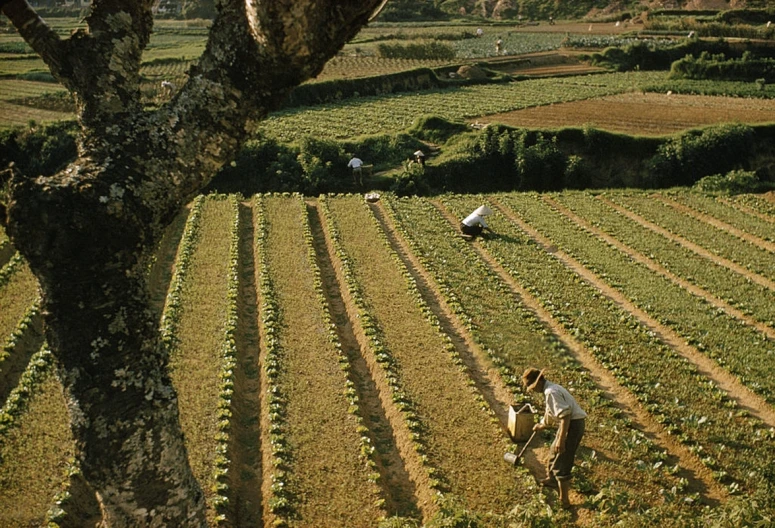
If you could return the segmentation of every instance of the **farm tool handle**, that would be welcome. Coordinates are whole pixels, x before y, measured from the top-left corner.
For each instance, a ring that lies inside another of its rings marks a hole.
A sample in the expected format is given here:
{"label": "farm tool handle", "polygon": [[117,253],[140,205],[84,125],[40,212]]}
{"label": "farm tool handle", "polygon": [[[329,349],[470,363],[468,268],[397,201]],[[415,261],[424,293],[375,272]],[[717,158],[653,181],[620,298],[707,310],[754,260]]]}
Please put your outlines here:
{"label": "farm tool handle", "polygon": [[520,459],[524,453],[530,443],[534,437],[537,433],[537,431],[533,431],[532,435],[530,437],[524,445],[523,447],[517,456],[517,459]]}

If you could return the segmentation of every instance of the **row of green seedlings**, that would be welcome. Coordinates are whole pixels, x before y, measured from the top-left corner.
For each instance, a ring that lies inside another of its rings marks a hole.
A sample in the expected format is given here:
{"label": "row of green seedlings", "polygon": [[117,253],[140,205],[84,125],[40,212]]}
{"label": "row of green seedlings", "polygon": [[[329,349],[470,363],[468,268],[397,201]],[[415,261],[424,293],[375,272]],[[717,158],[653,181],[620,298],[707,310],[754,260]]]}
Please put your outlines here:
{"label": "row of green seedlings", "polygon": [[270,478],[270,496],[267,501],[269,511],[275,516],[273,526],[280,528],[287,527],[296,511],[295,505],[296,500],[288,484],[288,475],[292,462],[292,456],[287,438],[287,397],[283,394],[279,379],[283,366],[283,351],[280,345],[279,335],[281,330],[280,308],[269,272],[267,252],[268,229],[263,199],[259,194],[252,199],[256,226],[255,233],[255,249],[257,257],[259,274],[260,318],[263,331],[265,352],[264,369],[267,381],[268,427],[272,468]]}
{"label": "row of green seedlings", "polygon": [[714,295],[740,310],[746,315],[762,323],[772,326],[775,316],[774,292],[765,289],[734,271],[719,264],[709,263],[707,259],[689,249],[678,246],[671,240],[638,224],[589,194],[565,194],[552,197],[559,203],[620,242],[646,256],[674,274]]}
{"label": "row of green seedlings", "polygon": [[775,218],[762,219],[720,201],[716,197],[703,195],[696,193],[669,193],[663,192],[657,196],[670,204],[669,200],[675,201],[693,210],[715,218],[745,232],[770,242],[775,240],[772,224]]}
{"label": "row of green seedlings", "polygon": [[[740,380],[771,403],[775,401],[771,389],[766,387],[770,373],[767,368],[759,369],[751,366],[751,361],[758,357],[765,361],[753,363],[763,367],[772,351],[767,345],[767,338],[756,329],[736,319],[706,302],[697,302],[697,298],[669,280],[648,280],[649,275],[653,273],[632,262],[630,258],[591,235],[589,240],[577,231],[582,229],[560,214],[549,210],[548,205],[539,203],[538,198],[519,201],[513,206],[535,226],[540,225],[540,229],[574,258],[601,277],[637,305],[672,329],[694,348],[711,358],[724,368],[738,376]],[[673,320],[676,313],[680,313],[681,317]]]}
{"label": "row of green seedlings", "polygon": [[[446,279],[436,263],[437,258],[430,259],[425,256],[425,251],[415,238],[413,230],[407,229],[393,201],[389,199],[384,202],[390,217],[424,267],[433,277],[444,299],[476,343],[480,345],[493,365],[497,368],[504,383],[511,391],[516,401],[523,401],[528,397],[523,391],[520,378],[508,360],[497,351],[487,345],[487,338],[474,322],[473,318],[464,306],[454,288]],[[615,416],[618,424],[625,432],[621,437],[626,439],[625,447],[633,451],[637,450],[640,459],[646,459],[651,466],[661,467],[668,454],[653,442],[626,416]],[[613,402],[585,375],[577,380],[587,395],[587,402],[598,409],[610,408],[613,413]],[[474,277],[493,276],[493,272],[481,259],[468,255],[469,251],[462,249],[456,254],[447,257],[465,260]],[[580,370],[578,363],[570,357],[566,348],[554,334],[547,334],[550,348],[559,362],[574,370]],[[547,335],[546,326],[532,312],[524,311],[519,316],[535,333]],[[398,199],[405,203],[413,203],[423,208],[423,215],[433,215],[439,213],[434,207],[424,202],[420,204],[416,199]],[[499,293],[506,297],[513,295],[509,287],[500,278],[495,277]],[[447,232],[439,233],[440,237],[457,240],[456,234],[450,228]],[[674,494],[688,483],[679,481],[671,492]],[[593,488],[591,483],[579,482],[580,488]],[[677,473],[679,469],[676,465],[668,470],[669,475]],[[534,360],[546,362],[546,357],[541,357]],[[434,250],[440,250],[440,245],[435,245]],[[581,482],[586,477],[579,475]]]}
{"label": "row of green seedlings", "polygon": [[5,361],[13,354],[16,347],[19,342],[24,336],[32,324],[34,319],[40,314],[41,299],[39,296],[27,309],[12,332],[3,344],[2,349],[0,349],[0,371],[2,371]]}
{"label": "row of green seedlings", "polygon": [[[698,372],[696,367],[661,342],[653,332],[645,328],[631,314],[621,314],[618,327],[606,323],[612,314],[621,312],[620,308],[589,285],[580,281],[544,280],[541,284],[543,288],[555,288],[548,293],[533,285],[523,259],[494,252],[494,256],[509,273],[520,281],[569,332],[577,335],[580,340],[617,379],[621,385],[630,390],[668,433],[675,436],[690,452],[695,453],[703,464],[710,469],[714,477],[733,494],[741,491],[740,483],[732,478],[713,455],[735,454],[706,431],[703,439],[704,427],[714,422],[718,424],[728,424],[733,410],[737,408],[736,402],[710,380]],[[597,301],[585,303],[585,317],[590,318],[596,313],[600,322],[597,327],[604,328],[607,336],[615,342],[608,345],[603,344],[600,336],[587,334],[564,310],[564,304],[558,299],[580,299],[592,296]],[[736,429],[743,427],[751,434],[745,434],[752,442],[764,445],[775,439],[775,431],[764,428],[763,424],[743,409],[735,413]],[[623,343],[628,343],[627,348],[630,352],[641,350],[659,361],[663,372],[672,372],[673,376],[685,378],[678,386],[660,382],[659,373],[645,371],[642,363],[624,353]],[[546,269],[562,266],[547,254],[544,259],[547,263],[539,268]],[[629,338],[622,334],[621,325],[633,334]],[[684,407],[690,400],[696,405],[692,410]],[[738,479],[751,480],[744,474],[738,474]],[[671,392],[675,394],[674,402],[666,395]],[[609,337],[615,331],[619,332],[616,338]],[[542,280],[536,276],[535,281]]]}
{"label": "row of green seedlings", "polygon": [[388,348],[383,345],[384,341],[380,327],[370,314],[351,259],[344,249],[341,241],[341,237],[332,216],[326,196],[321,196],[319,203],[323,212],[332,245],[342,265],[342,270],[348,291],[355,305],[360,323],[369,342],[370,349],[378,364],[382,367],[384,375],[391,392],[391,399],[404,418],[405,425],[409,431],[413,446],[429,479],[429,485],[436,493],[436,500],[443,498],[447,485],[443,480],[440,470],[432,464],[428,456],[427,441],[424,436],[427,429],[417,411],[416,406],[404,388],[398,364]]}
{"label": "row of green seedlings", "polygon": [[761,214],[767,215],[770,217],[775,217],[775,203],[759,195],[751,194],[741,194],[743,195],[738,195],[728,198],[728,200],[735,204],[740,204],[749,208]]}
{"label": "row of green seedlings", "polygon": [[0,288],[6,285],[10,280],[14,273],[22,267],[24,260],[20,253],[17,251],[11,258],[0,270]]}
{"label": "row of green seedlings", "polygon": [[[311,229],[303,196],[299,195],[298,200],[303,222],[303,229],[308,255],[308,261],[313,274],[313,281],[316,294],[325,326],[328,328],[328,340],[336,350],[339,367],[346,375],[344,394],[349,404],[348,412],[356,418],[357,426],[356,430],[360,437],[360,458],[369,470],[368,480],[378,485],[381,476],[378,470],[374,454],[375,448],[369,435],[369,429],[363,423],[363,419],[360,413],[360,401],[355,385],[352,381],[352,365],[348,355],[343,348],[337,332],[337,327],[331,316],[324,290],[322,277],[315,250],[314,239]],[[377,507],[382,507],[385,502],[385,497],[379,497],[376,502]]]}
{"label": "row of green seedlings", "polygon": [[0,410],[0,446],[6,441],[9,431],[18,426],[18,420],[24,413],[28,407],[31,399],[36,393],[40,386],[52,372],[55,360],[47,344],[44,344],[31,358],[17,385],[10,393],[3,406]]}
{"label": "row of green seedlings", "polygon": [[214,484],[212,504],[216,514],[214,521],[216,526],[229,526],[227,515],[229,504],[228,472],[231,466],[228,448],[230,439],[232,412],[232,402],[234,391],[234,372],[237,362],[237,353],[236,336],[238,320],[239,272],[239,209],[238,196],[231,193],[228,197],[233,213],[230,234],[229,259],[228,269],[226,318],[224,330],[224,339],[221,352],[221,366],[219,374],[220,381],[217,414],[218,422],[217,426],[213,480]]}
{"label": "row of green seedlings", "polygon": [[769,280],[773,280],[772,254],[747,242],[738,239],[731,235],[719,232],[715,229],[708,229],[708,225],[701,221],[682,215],[677,215],[674,210],[667,205],[654,201],[644,192],[630,193],[620,192],[607,195],[606,198],[617,205],[659,226],[675,235],[691,241],[720,257],[728,259]]}

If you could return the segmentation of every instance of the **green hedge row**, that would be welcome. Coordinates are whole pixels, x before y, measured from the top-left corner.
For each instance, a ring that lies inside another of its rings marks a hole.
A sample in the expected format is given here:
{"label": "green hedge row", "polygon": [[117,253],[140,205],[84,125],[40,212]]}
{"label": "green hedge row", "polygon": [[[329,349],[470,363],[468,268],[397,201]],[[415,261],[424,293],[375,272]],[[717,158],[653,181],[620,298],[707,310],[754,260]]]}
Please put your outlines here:
{"label": "green hedge row", "polygon": [[469,132],[452,137],[443,148],[443,153],[418,176],[416,167],[403,176],[412,182],[412,189],[430,192],[487,192],[521,190],[528,191],[554,191],[569,189],[631,187],[636,188],[658,188],[693,185],[706,176],[721,175],[740,170],[756,173],[756,180],[735,178],[734,186],[745,180],[749,188],[770,187],[775,180],[775,168],[772,164],[775,125],[748,126],[742,125],[723,125],[693,130],[667,138],[634,137],[601,131],[587,127],[548,131],[517,129],[500,125],[492,125],[479,132]]}
{"label": "green hedge row", "polygon": [[722,39],[711,41],[691,39],[672,46],[652,46],[647,42],[638,42],[622,47],[609,47],[598,53],[594,53],[584,57],[594,65],[611,68],[618,71],[644,70],[669,70],[674,62],[689,56],[698,57],[703,54],[715,56],[723,55],[729,59],[741,59],[745,56],[750,59],[770,59],[775,58],[775,46],[760,46],[751,42],[731,43]]}
{"label": "green hedge row", "polygon": [[688,56],[674,62],[671,67],[670,78],[698,79],[743,81],[759,81],[762,90],[765,83],[775,82],[775,59],[768,58],[754,59],[745,53],[741,59],[728,59],[722,54],[713,56],[704,51],[699,57]]}

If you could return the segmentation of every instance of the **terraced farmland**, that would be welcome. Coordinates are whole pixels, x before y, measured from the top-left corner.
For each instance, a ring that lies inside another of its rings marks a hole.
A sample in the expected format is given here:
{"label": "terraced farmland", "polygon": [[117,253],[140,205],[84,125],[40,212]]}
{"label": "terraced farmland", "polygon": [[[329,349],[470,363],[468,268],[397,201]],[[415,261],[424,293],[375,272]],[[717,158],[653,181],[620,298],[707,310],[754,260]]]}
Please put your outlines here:
{"label": "terraced farmland", "polygon": [[[441,525],[520,526],[701,525],[722,517],[765,522],[773,517],[775,426],[772,374],[775,369],[775,259],[775,209],[765,196],[716,197],[681,191],[654,193],[623,191],[602,193],[450,195],[427,199],[386,197],[370,205],[357,195],[312,197],[285,195],[199,197],[172,225],[151,271],[152,299],[165,297],[160,326],[170,357],[192,467],[204,491],[212,526],[397,526]],[[0,526],[36,525],[48,520],[61,526],[94,526],[97,514],[79,482],[61,387],[42,338],[36,284],[20,257],[7,256],[0,271],[0,340],[5,343],[0,362]],[[533,365],[548,369],[548,377],[570,388],[590,416],[574,474],[572,513],[555,508],[555,494],[538,486],[551,434],[535,439],[521,467],[503,463],[503,452],[518,449],[506,432],[509,405],[544,404],[518,384],[522,369]],[[471,243],[458,236],[458,220],[484,202],[495,211],[491,223],[497,235]]]}

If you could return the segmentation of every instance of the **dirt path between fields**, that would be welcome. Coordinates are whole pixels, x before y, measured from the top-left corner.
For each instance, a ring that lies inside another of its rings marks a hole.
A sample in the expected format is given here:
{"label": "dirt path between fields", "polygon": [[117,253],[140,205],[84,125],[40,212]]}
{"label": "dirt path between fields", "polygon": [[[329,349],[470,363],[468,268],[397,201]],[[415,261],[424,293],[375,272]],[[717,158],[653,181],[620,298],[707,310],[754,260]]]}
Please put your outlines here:
{"label": "dirt path between fields", "polygon": [[676,201],[664,195],[655,194],[651,196],[680,212],[693,217],[718,229],[726,232],[756,246],[766,249],[767,251],[775,253],[775,244],[759,237],[746,232],[716,218],[708,214],[698,211],[691,207]]}
{"label": "dirt path between fields", "polygon": [[[536,314],[537,318],[551,330],[570,352],[589,373],[595,383],[623,414],[632,420],[634,426],[663,447],[678,460],[681,471],[679,475],[688,480],[690,489],[700,493],[711,502],[723,501],[727,496],[726,490],[713,479],[711,471],[694,455],[669,435],[640,404],[635,395],[621,386],[613,375],[603,366],[598,361],[584,345],[577,340],[543,307],[539,301],[516,281],[511,276],[478,242],[472,242],[473,247],[490,268],[502,279],[521,300],[525,306]],[[510,220],[515,222],[520,228],[527,227],[530,231],[524,231],[541,247],[548,252],[551,244],[547,239],[532,237],[535,232],[514,216],[501,204],[491,197],[490,201]],[[458,220],[440,202],[432,202],[453,226],[458,226]],[[591,275],[588,271],[585,275]]]}
{"label": "dirt path between fields", "polygon": [[357,391],[360,413],[372,444],[375,448],[374,459],[381,477],[379,483],[385,502],[384,507],[390,516],[396,515],[415,518],[420,516],[417,504],[416,490],[394,438],[396,432],[383,406],[379,390],[361,350],[356,328],[353,324],[349,314],[355,311],[351,307],[349,313],[343,294],[347,287],[342,287],[334,267],[334,252],[324,231],[317,203],[312,200],[307,200],[307,209],[317,261],[321,275],[322,285],[332,320],[335,324],[337,335],[343,350],[349,358],[351,367],[349,376]]}
{"label": "dirt path between fields", "polygon": [[702,375],[712,380],[743,408],[747,410],[770,427],[775,427],[775,410],[759,396],[740,383],[736,377],[722,368],[717,363],[686,343],[676,332],[663,325],[636,306],[623,295],[568,254],[554,248],[551,241],[496,202],[502,212],[540,246],[608,298],[623,310],[629,313],[650,330],[662,341],[693,364]]}
{"label": "dirt path between fields", "polygon": [[261,387],[259,365],[258,299],[255,276],[253,211],[250,203],[240,203],[239,208],[239,269],[238,273],[239,293],[237,301],[238,321],[235,337],[237,350],[236,365],[234,372],[234,393],[232,403],[231,433],[229,447],[232,469],[229,474],[231,526],[245,528],[263,526],[262,517],[263,500],[261,490],[262,472],[260,413]]}
{"label": "dirt path between fields", "polygon": [[775,340],[775,329],[748,316],[740,310],[705,290],[681,278],[665,268],[658,263],[594,226],[586,220],[577,215],[550,197],[546,196],[542,199],[557,211],[594,236],[612,246],[628,256],[634,261],[639,263],[658,274],[667,278],[675,284],[694,295],[701,298],[713,306],[722,310],[729,315],[754,328],[771,339]]}
{"label": "dirt path between fields", "polygon": [[750,271],[743,267],[727,259],[714,254],[704,248],[649,221],[637,214],[602,196],[597,196],[597,198],[626,217],[654,232],[661,235],[670,240],[717,264],[725,267],[743,276],[752,282],[769,289],[775,292],[775,282]]}

